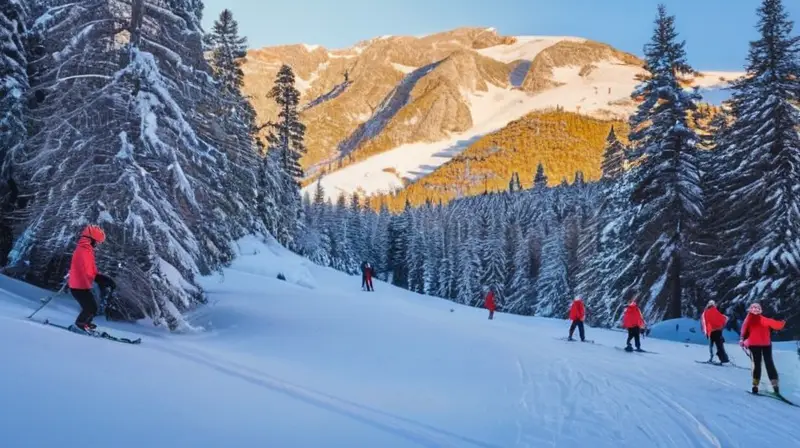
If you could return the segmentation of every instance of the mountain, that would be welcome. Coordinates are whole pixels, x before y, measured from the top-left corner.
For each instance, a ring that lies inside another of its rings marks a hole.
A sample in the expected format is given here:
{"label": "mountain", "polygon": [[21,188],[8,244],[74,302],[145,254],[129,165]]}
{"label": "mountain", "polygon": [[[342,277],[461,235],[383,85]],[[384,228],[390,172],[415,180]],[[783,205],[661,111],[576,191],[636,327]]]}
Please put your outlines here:
{"label": "mountain", "polygon": [[[173,334],[143,321],[138,324],[94,320],[107,332],[143,339],[135,346],[74,334],[26,318],[49,292],[0,276],[0,357],[4,361],[0,394],[13,408],[0,419],[0,439],[5,447],[85,447],[88,443],[118,448],[161,447],[454,447],[475,448],[543,446],[575,447],[794,446],[799,436],[797,409],[774,400],[749,395],[750,380],[746,369],[699,364],[692,361],[709,359],[708,347],[696,333],[697,321],[666,322],[656,325],[642,347],[656,353],[627,353],[614,347],[624,345],[625,333],[587,327],[586,334],[595,344],[560,341],[566,334],[565,320],[497,314],[489,321],[485,310],[420,295],[375,280],[375,292],[360,292],[358,278],[313,264],[272,243],[265,245],[249,237],[238,241],[239,255],[220,275],[200,277],[211,303],[187,317],[193,325],[205,328],[197,334]],[[797,381],[800,365],[792,343],[773,343],[774,356],[781,373],[781,390],[790,400],[800,401]],[[77,303],[69,297],[58,297],[34,317],[61,324],[71,323],[77,312]],[[741,367],[749,362],[733,343],[727,347]],[[93,408],[77,413],[76,403]],[[285,273],[286,281],[276,279],[278,272]],[[692,336],[699,344],[683,342]],[[91,411],[91,430],[85,425]]]}
{"label": "mountain", "polygon": [[[494,28],[462,28],[421,37],[383,36],[361,42],[348,49],[330,50],[320,46],[303,44],[263,48],[249,51],[244,65],[245,91],[250,97],[261,121],[272,120],[278,111],[266,95],[282,62],[291,65],[295,72],[303,106],[302,118],[308,127],[307,140],[308,152],[302,161],[308,184],[324,173],[322,182],[329,197],[335,197],[341,191],[371,194],[403,187],[403,179],[414,180],[430,173],[484,135],[495,131],[533,111],[555,108],[603,119],[624,119],[635,109],[635,103],[629,96],[643,71],[641,59],[605,44],[576,37],[533,36],[502,36]],[[723,84],[739,75],[735,73],[708,72],[686,81],[690,85],[709,88]]]}

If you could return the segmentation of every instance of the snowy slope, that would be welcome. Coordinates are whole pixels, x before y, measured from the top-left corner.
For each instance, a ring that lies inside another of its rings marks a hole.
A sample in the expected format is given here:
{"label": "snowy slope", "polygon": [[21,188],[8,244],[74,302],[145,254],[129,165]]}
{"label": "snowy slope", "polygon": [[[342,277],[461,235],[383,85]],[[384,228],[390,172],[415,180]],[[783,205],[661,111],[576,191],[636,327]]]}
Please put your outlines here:
{"label": "snowy slope", "polygon": [[[770,399],[747,396],[749,371],[694,363],[707,356],[706,347],[645,338],[644,347],[658,354],[627,353],[613,348],[624,343],[624,333],[587,328],[596,344],[568,343],[555,339],[565,334],[567,322],[499,314],[490,322],[483,311],[399,290],[378,282],[374,293],[361,292],[359,279],[310,264],[279,247],[246,239],[232,268],[203,282],[213,302],[190,317],[193,324],[207,329],[197,334],[171,335],[145,324],[98,323],[119,332],[142,335],[144,343],[134,346],[80,336],[24,319],[44,292],[0,277],[0,357],[3,361],[0,394],[9,410],[0,421],[0,447],[42,446],[85,447],[88,440],[117,448],[182,446],[203,447],[231,446],[530,447],[617,447],[621,446],[699,447],[798,446],[798,409]],[[60,297],[39,316],[66,323],[76,315],[72,299]],[[778,368],[784,373],[800,371],[782,357]],[[743,362],[734,345],[730,347],[736,361]],[[275,279],[282,271],[289,281]]]}
{"label": "snowy slope", "polygon": [[[605,117],[625,118],[636,109],[629,97],[637,85],[636,76],[642,73],[642,69],[614,59],[596,63],[593,71],[581,77],[581,66],[554,69],[553,80],[562,85],[534,94],[530,94],[518,89],[532,60],[542,51],[562,41],[585,42],[585,39],[574,37],[517,36],[514,45],[498,45],[477,51],[481,54],[504,63],[520,62],[511,73],[510,87],[504,88],[490,84],[487,92],[462,91],[462,95],[470,106],[473,126],[466,131],[436,142],[404,144],[328,174],[321,180],[327,198],[335,201],[340,193],[347,195],[357,191],[362,195],[390,192],[403,187],[405,181],[414,181],[430,173],[460,153],[482,136],[505,127],[512,121],[534,111],[560,107],[566,111]],[[696,78],[694,84],[713,94],[713,103],[719,103],[719,88],[743,73],[704,72],[702,77]],[[316,184],[305,187],[304,191],[312,195]],[[393,64],[399,71],[406,72],[412,68]]]}

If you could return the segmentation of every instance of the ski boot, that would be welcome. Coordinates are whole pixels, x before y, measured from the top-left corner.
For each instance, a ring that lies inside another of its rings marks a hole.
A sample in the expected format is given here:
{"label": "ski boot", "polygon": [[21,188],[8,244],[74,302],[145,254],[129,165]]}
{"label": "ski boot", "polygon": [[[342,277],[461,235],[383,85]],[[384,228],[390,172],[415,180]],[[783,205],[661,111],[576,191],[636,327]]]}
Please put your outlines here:
{"label": "ski boot", "polygon": [[76,322],[75,325],[78,328],[84,331],[89,332],[95,329],[96,329],[96,325],[92,323],[86,323]]}
{"label": "ski boot", "polygon": [[778,396],[782,396],[780,394],[778,380],[776,379],[772,380],[771,379],[771,383],[774,394]]}
{"label": "ski boot", "polygon": [[634,350],[637,352],[644,352],[643,348],[642,350],[641,347],[638,347]]}
{"label": "ski boot", "polygon": [[753,379],[752,383],[752,387],[751,391],[753,394],[757,394],[759,393],[759,389],[758,384],[759,386],[759,380]]}
{"label": "ski boot", "polygon": [[570,335],[567,339],[567,341],[574,341],[573,337],[571,336]]}
{"label": "ski boot", "polygon": [[624,350],[627,352],[633,352],[633,349],[631,345],[629,343],[625,348]]}

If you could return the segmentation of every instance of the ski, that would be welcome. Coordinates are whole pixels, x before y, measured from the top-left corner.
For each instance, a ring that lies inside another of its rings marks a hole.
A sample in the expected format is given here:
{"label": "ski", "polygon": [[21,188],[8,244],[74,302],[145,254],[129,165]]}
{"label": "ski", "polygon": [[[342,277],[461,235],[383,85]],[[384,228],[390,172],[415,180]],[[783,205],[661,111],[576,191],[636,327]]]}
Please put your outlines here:
{"label": "ski", "polygon": [[773,392],[759,392],[754,394],[752,391],[746,391],[748,394],[753,395],[771,398],[775,400],[780,401],[795,407],[800,407],[800,405],[796,404],[782,396]]}
{"label": "ski", "polygon": [[581,341],[578,339],[574,339],[574,338],[571,340],[566,337],[557,337],[556,340],[559,340],[567,342],[578,342],[589,343],[593,344],[596,342],[593,340],[589,340],[587,339],[583,341]]}
{"label": "ski", "polygon": [[46,319],[43,323],[51,326],[69,331],[78,334],[124,343],[136,345],[142,343],[141,338],[131,339],[114,336],[104,331],[90,330],[84,330],[79,328],[74,325],[65,326],[51,322]]}
{"label": "ski", "polygon": [[736,368],[744,370],[750,370],[749,368],[741,366],[736,365],[731,363],[723,364],[718,362],[712,361],[703,361],[695,360],[696,363],[703,364],[707,364],[722,367],[729,367]]}
{"label": "ski", "polygon": [[625,352],[636,353],[640,353],[655,354],[659,354],[656,352],[648,351],[639,349],[639,350],[634,349],[629,351],[624,348],[616,346],[614,347],[617,349]]}

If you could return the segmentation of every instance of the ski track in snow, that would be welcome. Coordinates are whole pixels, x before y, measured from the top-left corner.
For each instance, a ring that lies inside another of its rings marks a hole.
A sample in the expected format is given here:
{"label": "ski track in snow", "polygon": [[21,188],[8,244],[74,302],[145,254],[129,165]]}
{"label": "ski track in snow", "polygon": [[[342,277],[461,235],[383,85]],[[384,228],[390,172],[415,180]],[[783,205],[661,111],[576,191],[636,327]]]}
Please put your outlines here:
{"label": "ski track in snow", "polygon": [[[153,441],[152,446],[213,446],[223,440],[239,446],[518,447],[601,447],[642,446],[662,448],[711,447],[800,446],[797,409],[772,400],[755,400],[747,395],[750,371],[695,363],[709,354],[707,346],[644,338],[643,347],[659,353],[629,353],[613,349],[624,343],[625,334],[586,327],[595,344],[553,340],[566,332],[566,321],[497,314],[488,322],[485,311],[415,294],[377,282],[374,295],[358,291],[359,279],[313,265],[273,245],[262,246],[245,241],[240,256],[222,276],[203,279],[213,302],[189,316],[197,324],[211,323],[209,332],[174,336],[147,325],[97,322],[114,335],[142,335],[142,345],[133,346],[79,336],[25,319],[47,293],[0,276],[0,336],[20,343],[0,345],[0,359],[5,360],[0,396],[22,400],[8,420],[0,420],[0,446],[36,445],[83,446],[71,433],[58,438],[58,431],[73,431],[70,421],[54,417],[86,385],[109,392],[92,399],[93,404],[106,411],[98,424],[120,439],[120,447],[141,446],[141,436]],[[38,317],[65,322],[74,318],[76,306],[68,296],[58,296]],[[276,270],[288,271],[299,283],[311,279],[321,287],[313,289],[274,279]],[[780,372],[791,372],[787,357],[778,357]],[[51,422],[52,431],[36,432],[44,417]],[[120,414],[130,415],[122,425],[108,425]],[[156,433],[141,434],[140,428],[156,428]],[[797,391],[786,390],[788,396],[797,400]],[[176,411],[182,417],[164,423]],[[157,380],[142,380],[145,371]],[[202,403],[219,403],[213,409]]]}

